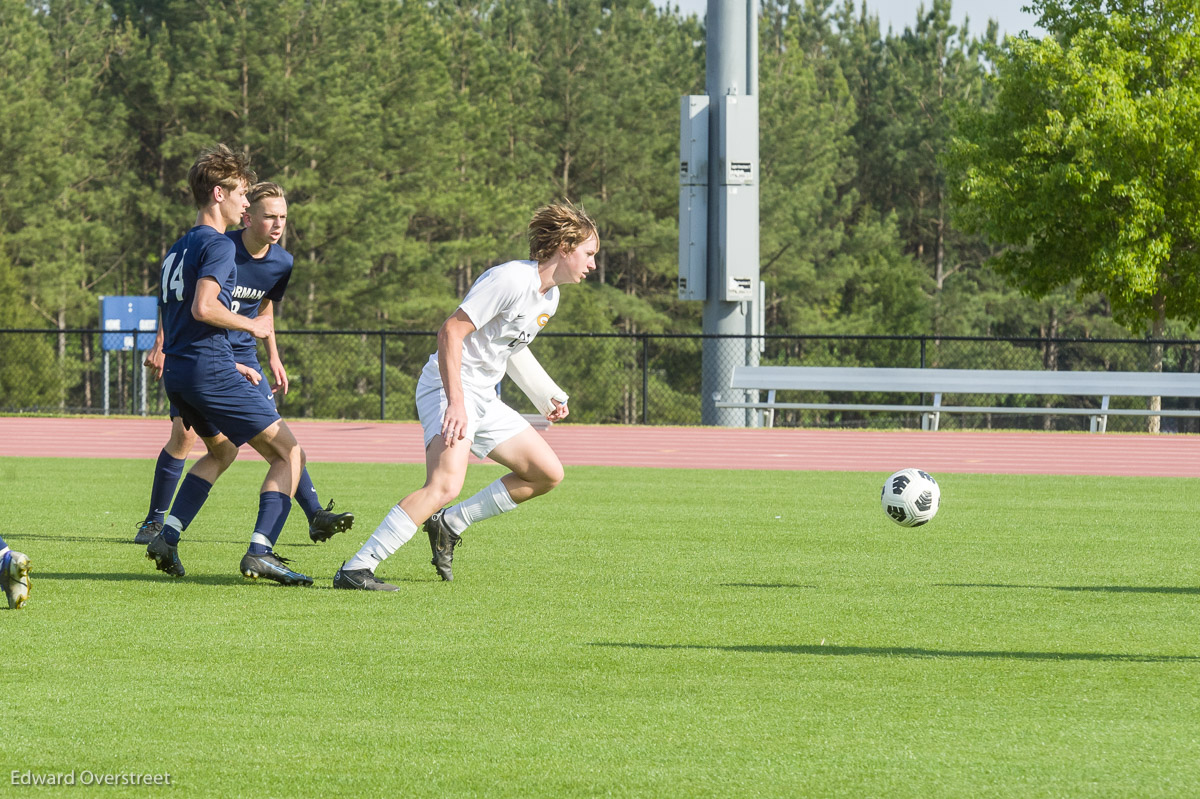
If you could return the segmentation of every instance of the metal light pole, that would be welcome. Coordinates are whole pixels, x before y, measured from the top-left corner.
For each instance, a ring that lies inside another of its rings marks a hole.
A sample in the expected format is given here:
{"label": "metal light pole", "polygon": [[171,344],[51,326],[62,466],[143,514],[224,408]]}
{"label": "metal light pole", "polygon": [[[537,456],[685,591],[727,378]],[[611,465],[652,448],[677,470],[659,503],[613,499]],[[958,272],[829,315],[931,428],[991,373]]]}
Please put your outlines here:
{"label": "metal light pole", "polygon": [[738,338],[705,338],[702,357],[702,422],[707,425],[744,426],[757,420],[757,414],[743,409],[717,408],[718,401],[742,401],[745,395],[734,396],[728,385],[734,366],[757,361],[758,343],[745,337],[760,333],[757,61],[758,0],[708,0],[706,85],[707,95],[682,97],[681,110],[680,262],[679,298],[704,301],[703,332],[707,335],[730,335]]}

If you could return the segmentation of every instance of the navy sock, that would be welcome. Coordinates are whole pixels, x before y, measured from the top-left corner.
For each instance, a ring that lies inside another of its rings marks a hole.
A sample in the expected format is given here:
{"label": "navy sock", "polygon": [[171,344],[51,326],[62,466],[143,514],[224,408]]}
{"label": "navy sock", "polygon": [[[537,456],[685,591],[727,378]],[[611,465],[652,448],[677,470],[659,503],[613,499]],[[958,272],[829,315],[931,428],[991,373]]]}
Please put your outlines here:
{"label": "navy sock", "polygon": [[0,538],[0,550],[1,550],[7,547],[7,545],[3,539],[4,538]]}
{"label": "navy sock", "polygon": [[310,522],[318,511],[322,509],[317,492],[306,468],[302,470],[295,495],[295,499],[302,509]]}
{"label": "navy sock", "polygon": [[145,520],[149,522],[163,522],[166,513],[171,506],[171,501],[185,465],[185,459],[172,457],[165,448],[159,454],[153,479],[149,510]]}
{"label": "navy sock", "polygon": [[[182,531],[186,530],[208,497],[213,485],[189,472],[184,478],[172,505],[168,521],[162,532],[164,538],[170,545],[177,545]],[[178,527],[174,526],[171,522],[177,523]]]}
{"label": "navy sock", "polygon": [[251,543],[248,550],[249,554],[263,554],[272,550],[279,537],[290,511],[291,497],[280,492],[266,491],[260,494],[260,506]]}

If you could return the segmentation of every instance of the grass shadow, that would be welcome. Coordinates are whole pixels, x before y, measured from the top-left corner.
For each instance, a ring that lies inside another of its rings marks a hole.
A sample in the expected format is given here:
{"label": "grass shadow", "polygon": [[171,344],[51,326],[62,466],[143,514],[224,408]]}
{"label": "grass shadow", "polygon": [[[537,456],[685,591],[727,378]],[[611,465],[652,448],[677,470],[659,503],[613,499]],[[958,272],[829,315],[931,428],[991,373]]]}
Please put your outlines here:
{"label": "grass shadow", "polygon": [[1146,593],[1169,594],[1200,595],[1200,587],[1172,586],[1068,586],[1042,585],[1005,584],[993,583],[946,583],[944,584],[934,584],[934,587],[1023,589],[1052,590],[1074,592]]}
{"label": "grass shadow", "polygon": [[[438,578],[393,577],[377,575],[383,581],[394,585],[421,584],[438,584],[444,582]],[[312,589],[323,591],[336,591],[340,594],[366,594],[371,595],[391,593],[396,592],[386,592],[355,590],[335,589],[332,585],[332,574],[327,578],[321,578],[324,583],[314,583]]]}
{"label": "grass shadow", "polygon": [[109,582],[146,581],[168,583],[193,583],[207,585],[236,585],[247,584],[251,582],[240,575],[186,575],[181,578],[173,578],[152,572],[142,573],[96,572],[47,572],[34,569],[31,573],[32,578],[37,581],[52,580],[77,581],[105,581]]}
{"label": "grass shadow", "polygon": [[[104,543],[125,544],[138,547],[143,547],[147,545],[134,542],[132,533],[127,537],[56,535],[32,533],[19,535],[19,542],[30,541],[41,541],[83,543]],[[226,540],[207,538],[202,536],[190,537],[186,532],[181,540],[182,545],[193,544],[210,544],[247,546],[249,542],[249,535],[245,538],[237,540]],[[316,545],[311,542],[293,543],[282,541],[281,546],[311,547]],[[14,534],[14,540],[18,539]]]}
{"label": "grass shadow", "polygon": [[119,544],[128,543],[133,544],[133,534],[125,538],[90,536],[56,535],[52,535],[33,533],[23,533],[19,535],[14,534],[13,539],[19,550],[24,541],[43,541],[85,543],[115,543]]}
{"label": "grass shadow", "polygon": [[[127,537],[60,535],[32,533],[22,533],[19,537],[14,534],[13,540],[17,542],[20,550],[20,543],[27,541],[41,541],[83,543],[102,543],[125,544],[141,547],[146,545],[134,542],[132,533]],[[193,537],[185,533],[181,541],[182,545],[193,544],[206,544],[248,546],[250,536],[236,540],[226,540],[197,536]],[[286,548],[315,548],[320,544],[310,541],[295,541],[281,540],[278,546]]]}
{"label": "grass shadow", "polygon": [[718,584],[722,587],[761,588],[785,588],[808,589],[814,589],[818,586],[805,584],[785,583],[760,583],[738,582],[724,583]]}
{"label": "grass shadow", "polygon": [[853,657],[947,659],[953,658],[999,660],[1062,661],[1134,662],[1157,663],[1200,662],[1200,655],[1157,655],[1133,653],[1035,652],[992,650],[946,650],[905,647],[859,647],[828,645],[719,645],[627,643],[617,642],[590,642],[590,646],[658,650],[703,650],[744,653],[807,655],[833,657]]}

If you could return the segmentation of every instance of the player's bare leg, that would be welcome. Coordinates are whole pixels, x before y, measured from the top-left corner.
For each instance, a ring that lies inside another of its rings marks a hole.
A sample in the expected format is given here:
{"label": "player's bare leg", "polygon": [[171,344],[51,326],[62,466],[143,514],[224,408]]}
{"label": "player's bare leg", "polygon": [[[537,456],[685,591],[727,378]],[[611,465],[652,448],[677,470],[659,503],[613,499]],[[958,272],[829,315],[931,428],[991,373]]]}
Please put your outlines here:
{"label": "player's bare leg", "polygon": [[189,472],[211,484],[215,483],[220,476],[236,459],[239,449],[221,433],[216,436],[203,439],[206,449],[206,454],[199,459]]}
{"label": "player's bare leg", "polygon": [[443,580],[453,580],[452,565],[454,550],[467,526],[483,519],[512,510],[520,503],[549,492],[563,480],[564,472],[561,462],[542,436],[531,427],[496,446],[487,456],[512,471],[473,496],[452,507],[440,510],[431,515],[425,525],[433,556],[432,563]]}
{"label": "player's bare leg", "polygon": [[401,500],[399,505],[417,524],[429,518],[433,513],[456,498],[461,493],[467,469],[471,443],[467,440],[457,441],[451,446],[447,447],[442,436],[434,436],[426,449],[426,481],[422,487]]}
{"label": "player's bare leg", "polygon": [[446,446],[441,436],[433,438],[426,450],[427,476],[425,486],[401,502],[400,506],[415,523],[422,519],[430,542],[432,556],[431,561],[443,581],[453,580],[451,566],[454,548],[461,538],[444,526],[441,521],[445,505],[453,501],[461,492],[467,468],[469,452],[469,441],[463,440],[450,447]]}
{"label": "player's bare leg", "polygon": [[456,498],[461,491],[466,474],[471,443],[464,439],[447,446],[442,436],[435,436],[426,447],[426,479],[422,487],[411,493],[394,506],[372,535],[355,556],[341,566],[334,578],[334,587],[365,590],[396,590],[396,586],[385,583],[374,577],[375,568],[414,535],[418,526],[442,506]]}
{"label": "player's bare leg", "polygon": [[270,465],[260,491],[273,491],[293,496],[302,470],[305,464],[305,454],[285,421],[279,419],[248,442]]}
{"label": "player's bare leg", "polygon": [[511,473],[501,478],[514,502],[518,504],[547,493],[561,483],[564,478],[564,469],[557,455],[537,430],[529,428],[495,447],[488,455],[491,459],[510,469]]}
{"label": "player's bare leg", "polygon": [[173,458],[184,459],[191,452],[199,437],[195,432],[185,426],[181,417],[177,416],[171,419],[172,425],[170,437],[164,448]]}

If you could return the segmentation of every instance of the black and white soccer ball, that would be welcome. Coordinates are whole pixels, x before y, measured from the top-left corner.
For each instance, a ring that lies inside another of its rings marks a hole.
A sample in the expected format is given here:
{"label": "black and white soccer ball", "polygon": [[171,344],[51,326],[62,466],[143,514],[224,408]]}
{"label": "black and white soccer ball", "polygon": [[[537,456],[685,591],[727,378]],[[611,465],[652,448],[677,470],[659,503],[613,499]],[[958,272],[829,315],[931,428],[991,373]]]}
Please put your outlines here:
{"label": "black and white soccer ball", "polygon": [[932,520],[938,511],[940,504],[940,489],[936,480],[927,472],[914,468],[907,468],[896,472],[888,477],[883,486],[881,498],[883,511],[900,526],[911,527],[920,526]]}

